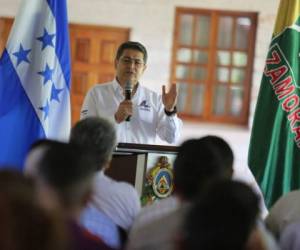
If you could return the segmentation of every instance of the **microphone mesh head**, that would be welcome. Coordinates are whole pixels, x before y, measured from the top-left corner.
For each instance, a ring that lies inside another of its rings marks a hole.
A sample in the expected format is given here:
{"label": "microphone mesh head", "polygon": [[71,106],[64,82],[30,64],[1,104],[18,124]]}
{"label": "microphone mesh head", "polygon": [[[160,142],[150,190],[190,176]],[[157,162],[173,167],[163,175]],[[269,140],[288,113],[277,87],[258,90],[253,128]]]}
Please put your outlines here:
{"label": "microphone mesh head", "polygon": [[132,91],[133,87],[130,81],[127,81],[125,84],[125,88],[124,86],[125,92],[127,90],[128,91]]}

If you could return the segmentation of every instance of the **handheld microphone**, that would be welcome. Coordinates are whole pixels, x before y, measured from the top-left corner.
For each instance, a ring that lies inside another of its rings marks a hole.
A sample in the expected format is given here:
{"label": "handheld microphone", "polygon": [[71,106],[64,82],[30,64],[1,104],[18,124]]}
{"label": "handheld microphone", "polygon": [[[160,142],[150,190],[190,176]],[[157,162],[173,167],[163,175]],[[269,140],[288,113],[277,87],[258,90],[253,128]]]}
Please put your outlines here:
{"label": "handheld microphone", "polygon": [[[128,80],[125,84],[124,90],[125,92],[125,100],[131,100],[133,87],[130,81]],[[131,116],[128,116],[126,119],[127,122],[130,121]]]}

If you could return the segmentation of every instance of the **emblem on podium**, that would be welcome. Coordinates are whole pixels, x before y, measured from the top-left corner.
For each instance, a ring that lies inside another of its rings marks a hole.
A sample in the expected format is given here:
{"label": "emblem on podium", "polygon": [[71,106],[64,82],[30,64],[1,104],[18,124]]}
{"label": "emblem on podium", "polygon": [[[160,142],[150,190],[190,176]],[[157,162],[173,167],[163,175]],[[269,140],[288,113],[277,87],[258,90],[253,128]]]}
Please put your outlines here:
{"label": "emblem on podium", "polygon": [[163,168],[159,170],[153,180],[152,187],[155,194],[158,198],[165,198],[169,196],[172,193],[173,189],[173,174],[171,170],[167,168]]}
{"label": "emblem on podium", "polygon": [[165,156],[161,156],[158,161],[154,167],[150,169],[146,177],[146,182],[145,187],[144,194],[142,197],[142,205],[152,204],[155,200],[160,199],[166,198],[172,194],[174,185],[173,182],[173,171],[167,157]]}

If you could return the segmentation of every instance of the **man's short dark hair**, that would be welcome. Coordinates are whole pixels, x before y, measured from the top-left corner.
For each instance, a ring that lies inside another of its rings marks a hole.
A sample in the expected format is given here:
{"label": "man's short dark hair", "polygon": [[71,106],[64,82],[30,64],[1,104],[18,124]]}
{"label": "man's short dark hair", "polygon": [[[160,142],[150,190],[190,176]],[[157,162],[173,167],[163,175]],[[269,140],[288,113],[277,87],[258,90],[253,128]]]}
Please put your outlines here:
{"label": "man's short dark hair", "polygon": [[206,249],[217,250],[222,249],[226,250],[239,249],[244,249],[249,238],[251,232],[254,228],[259,210],[259,198],[248,185],[241,182],[228,180],[221,180],[223,181],[218,181],[208,186],[203,193],[199,195],[187,215],[184,225],[184,231],[185,239],[183,240],[184,248],[188,250],[193,249]]}
{"label": "man's short dark hair", "polygon": [[131,41],[127,41],[120,45],[117,51],[116,57],[117,61],[122,55],[124,51],[124,50],[129,49],[136,50],[140,51],[143,55],[143,59],[145,64],[147,63],[148,55],[147,56],[147,51],[145,47],[145,46],[138,42]]}
{"label": "man's short dark hair", "polygon": [[80,205],[82,198],[90,189],[92,185],[92,178],[96,171],[96,166],[88,154],[76,145],[58,142],[52,142],[48,145],[39,162],[38,171],[38,177],[54,189],[64,207],[71,208]]}
{"label": "man's short dark hair", "polygon": [[174,177],[175,191],[180,193],[185,199],[190,200],[194,198],[203,188],[208,183],[215,179],[222,178],[231,178],[233,170],[233,153],[230,147],[223,139],[216,136],[206,136],[199,139],[191,139],[184,142],[180,147],[174,163]]}
{"label": "man's short dark hair", "polygon": [[57,143],[57,141],[51,139],[43,138],[44,139],[39,139],[33,142],[30,147],[28,152],[26,153],[29,153],[35,149],[37,148],[44,147],[46,148],[53,145]]}
{"label": "man's short dark hair", "polygon": [[96,164],[98,165],[98,169],[100,169],[111,159],[112,153],[116,145],[116,135],[115,130],[112,124],[107,120],[103,118],[99,117],[88,117],[82,120],[81,120],[75,124],[71,131],[70,139],[70,143],[74,144],[83,148],[88,152],[86,153],[92,154]]}

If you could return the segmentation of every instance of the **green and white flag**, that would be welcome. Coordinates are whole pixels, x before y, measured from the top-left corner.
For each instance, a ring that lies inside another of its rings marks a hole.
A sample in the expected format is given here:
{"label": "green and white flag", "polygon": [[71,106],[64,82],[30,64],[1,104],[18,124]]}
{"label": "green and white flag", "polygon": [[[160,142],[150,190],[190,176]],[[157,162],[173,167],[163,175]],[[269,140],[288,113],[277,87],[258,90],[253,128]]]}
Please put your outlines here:
{"label": "green and white flag", "polygon": [[300,0],[281,0],[277,16],[274,32],[268,53],[264,70],[257,103],[251,137],[248,160],[248,164],[260,186],[264,195],[267,206],[270,207],[281,195],[294,189],[300,189],[300,62]]}

